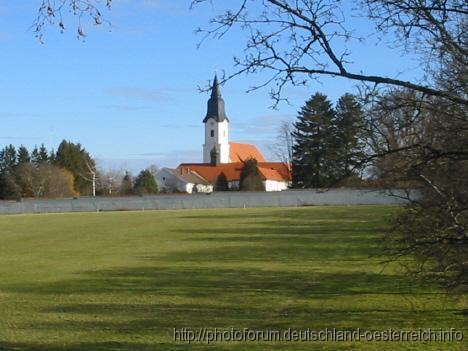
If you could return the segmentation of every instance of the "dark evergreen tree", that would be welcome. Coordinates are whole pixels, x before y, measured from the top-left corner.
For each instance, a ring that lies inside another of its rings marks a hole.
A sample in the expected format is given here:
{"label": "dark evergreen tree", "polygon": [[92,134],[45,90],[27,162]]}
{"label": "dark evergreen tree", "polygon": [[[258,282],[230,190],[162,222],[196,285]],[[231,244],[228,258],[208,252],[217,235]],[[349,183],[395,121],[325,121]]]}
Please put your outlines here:
{"label": "dark evergreen tree", "polygon": [[46,162],[50,161],[49,157],[48,152],[43,143],[39,148],[36,145],[35,147],[31,153],[31,160],[34,164],[38,165],[44,162]]}
{"label": "dark evergreen tree", "polygon": [[29,152],[25,146],[21,145],[18,149],[17,156],[17,160],[18,164],[25,164],[30,162],[31,160],[31,158]]}
{"label": "dark evergreen tree", "polygon": [[40,163],[39,158],[40,160],[39,154],[39,150],[37,146],[35,146],[31,153],[31,162],[37,165]]}
{"label": "dark evergreen tree", "polygon": [[[73,174],[74,178],[75,190],[81,194],[90,194],[92,185],[91,178],[92,180],[91,170],[95,170],[95,163],[89,154],[79,143],[75,144],[71,142],[63,140],[59,146],[55,155],[55,164],[68,170]],[[39,149],[39,155],[43,154]]]}
{"label": "dark evergreen tree", "polygon": [[56,164],[56,154],[54,150],[52,148],[52,152],[51,150],[49,157],[49,162],[52,164]]}
{"label": "dark evergreen tree", "polygon": [[230,191],[228,181],[224,172],[221,172],[217,178],[215,186],[215,191]]}
{"label": "dark evergreen tree", "polygon": [[33,194],[28,183],[24,179],[32,179],[32,171],[33,165],[31,162],[31,158],[29,152],[25,146],[21,145],[18,149],[17,156],[17,165],[15,168],[15,176],[16,182],[21,189],[21,197],[32,197]]}
{"label": "dark evergreen tree", "polygon": [[251,158],[243,161],[243,165],[240,176],[240,180],[239,189],[243,191],[265,191],[265,187],[262,181],[262,178],[258,166],[257,160]]}
{"label": "dark evergreen tree", "polygon": [[129,195],[133,194],[133,183],[131,175],[130,176],[129,172],[126,172],[124,178],[123,176],[122,182],[120,188],[120,194],[123,195]]}
{"label": "dark evergreen tree", "polygon": [[16,149],[13,145],[9,145],[0,151],[0,199],[15,199],[19,198],[21,194],[21,190],[16,181],[15,174],[15,169],[17,165],[17,156]]}
{"label": "dark evergreen tree", "polygon": [[159,189],[157,184],[152,173],[148,170],[142,170],[135,180],[134,188],[134,192],[137,194],[141,195],[146,194],[153,194],[158,193]]}
{"label": "dark evergreen tree", "polygon": [[17,157],[16,148],[12,145],[10,144],[0,151],[0,172],[4,172],[6,171],[13,172],[14,169],[17,164]]}
{"label": "dark evergreen tree", "polygon": [[361,168],[360,162],[365,158],[365,150],[364,150],[366,139],[363,112],[360,105],[352,94],[345,94],[337,101],[336,109],[335,124],[337,128],[336,140],[336,144],[338,159],[336,165],[336,177],[338,180],[358,175]]}
{"label": "dark evergreen tree", "polygon": [[47,162],[49,159],[48,151],[47,150],[43,143],[41,145],[38,152],[38,161],[41,162]]}
{"label": "dark evergreen tree", "polygon": [[323,187],[332,183],[335,177],[332,171],[334,162],[336,162],[337,156],[333,148],[336,141],[336,127],[334,124],[335,113],[331,103],[326,96],[320,93],[317,93],[308,100],[299,113],[298,119],[294,126],[293,136],[294,138],[292,168],[293,174],[293,186],[301,188],[319,187]]}

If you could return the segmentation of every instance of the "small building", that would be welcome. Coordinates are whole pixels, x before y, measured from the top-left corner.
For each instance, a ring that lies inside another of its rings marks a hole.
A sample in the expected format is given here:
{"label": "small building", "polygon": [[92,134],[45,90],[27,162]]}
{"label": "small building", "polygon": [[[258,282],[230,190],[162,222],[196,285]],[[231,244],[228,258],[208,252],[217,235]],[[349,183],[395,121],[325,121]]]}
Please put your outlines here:
{"label": "small building", "polygon": [[155,177],[159,187],[163,192],[167,192],[196,193],[211,193],[213,190],[213,185],[205,179],[189,169],[177,169],[163,168],[157,172]]}
{"label": "small building", "polygon": [[[211,184],[216,185],[218,178],[222,175],[224,175],[227,181],[230,190],[238,190],[243,162],[238,162],[234,163],[230,163],[214,165],[208,164],[180,164],[177,169],[183,172],[191,171],[205,179]],[[258,169],[266,191],[281,191],[287,189],[291,181],[289,165],[279,162],[258,162]]]}

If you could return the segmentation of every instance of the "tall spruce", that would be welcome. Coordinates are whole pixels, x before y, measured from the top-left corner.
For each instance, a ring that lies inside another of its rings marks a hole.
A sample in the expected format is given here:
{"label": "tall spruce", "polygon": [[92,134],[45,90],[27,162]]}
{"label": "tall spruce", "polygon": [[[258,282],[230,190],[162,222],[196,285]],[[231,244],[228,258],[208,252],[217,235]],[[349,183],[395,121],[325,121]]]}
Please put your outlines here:
{"label": "tall spruce", "polygon": [[298,119],[294,125],[293,137],[294,138],[292,168],[293,174],[293,186],[299,188],[322,187],[329,185],[334,178],[333,173],[330,169],[330,157],[332,157],[332,148],[336,138],[334,122],[335,114],[332,104],[324,94],[316,93],[309,99],[299,112]]}
{"label": "tall spruce", "polygon": [[25,164],[30,162],[31,160],[31,158],[28,149],[23,145],[22,145],[18,148],[17,155],[17,160],[18,164]]}
{"label": "tall spruce", "polygon": [[361,106],[353,95],[348,93],[340,97],[336,105],[335,123],[337,132],[336,137],[336,145],[338,157],[336,167],[336,177],[338,181],[350,176],[356,176],[359,172],[361,168],[361,162],[365,157],[365,153],[364,149],[365,145],[366,137],[365,133],[363,112]]}
{"label": "tall spruce", "polygon": [[43,143],[39,148],[36,145],[35,147],[31,153],[31,161],[37,166],[42,163],[47,162],[49,161],[49,157],[48,152]]}
{"label": "tall spruce", "polygon": [[41,144],[41,146],[39,148],[38,156],[39,162],[47,162],[49,159],[49,155],[47,150],[44,144]]}
{"label": "tall spruce", "polygon": [[17,164],[17,154],[16,149],[13,145],[9,145],[0,151],[0,199],[18,199],[21,195],[21,187],[17,184],[15,176],[15,171]]}
{"label": "tall spruce", "polygon": [[14,169],[17,164],[17,155],[16,148],[12,145],[10,144],[2,149],[0,152],[0,172],[13,172]]}
{"label": "tall spruce", "polygon": [[121,183],[120,188],[120,194],[123,195],[132,195],[133,193],[133,182],[132,177],[128,171],[126,171]]}

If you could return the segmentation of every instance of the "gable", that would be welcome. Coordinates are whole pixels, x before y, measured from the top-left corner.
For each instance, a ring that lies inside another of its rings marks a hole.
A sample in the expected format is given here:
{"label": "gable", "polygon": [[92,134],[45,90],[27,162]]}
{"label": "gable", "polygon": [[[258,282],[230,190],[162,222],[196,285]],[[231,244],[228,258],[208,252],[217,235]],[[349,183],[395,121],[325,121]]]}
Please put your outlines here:
{"label": "gable", "polygon": [[234,163],[238,162],[242,162],[250,158],[253,158],[257,160],[257,162],[265,162],[264,158],[260,151],[257,149],[255,145],[238,143],[233,142],[229,142],[230,148],[230,156],[229,154],[230,162]]}

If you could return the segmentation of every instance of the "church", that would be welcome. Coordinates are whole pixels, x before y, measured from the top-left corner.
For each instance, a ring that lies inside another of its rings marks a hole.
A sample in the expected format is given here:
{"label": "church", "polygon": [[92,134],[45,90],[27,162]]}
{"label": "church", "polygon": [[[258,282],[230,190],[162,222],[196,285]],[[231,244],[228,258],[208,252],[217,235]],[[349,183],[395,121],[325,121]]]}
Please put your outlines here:
{"label": "church", "polygon": [[266,191],[279,191],[287,189],[291,181],[290,166],[282,162],[267,162],[255,145],[229,141],[229,125],[230,121],[225,110],[225,105],[217,77],[215,74],[211,94],[207,104],[207,114],[203,120],[204,128],[203,163],[182,163],[175,169],[163,168],[157,175],[157,180],[162,190],[185,192],[189,193],[196,192],[212,192],[218,179],[222,174],[226,179],[230,190],[238,190],[243,161],[252,158],[257,161],[260,175]]}

